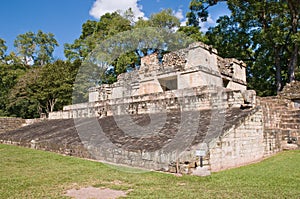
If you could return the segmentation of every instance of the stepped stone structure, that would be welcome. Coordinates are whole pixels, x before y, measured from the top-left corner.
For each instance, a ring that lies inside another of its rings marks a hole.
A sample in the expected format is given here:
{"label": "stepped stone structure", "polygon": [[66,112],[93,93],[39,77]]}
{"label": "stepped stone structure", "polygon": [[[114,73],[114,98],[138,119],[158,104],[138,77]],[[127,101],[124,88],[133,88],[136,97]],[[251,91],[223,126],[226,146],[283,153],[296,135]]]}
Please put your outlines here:
{"label": "stepped stone structure", "polygon": [[259,100],[264,112],[264,124],[265,138],[264,138],[267,143],[266,147],[268,147],[270,152],[275,152],[279,151],[283,149],[288,149],[299,148],[300,144],[300,82],[294,82],[288,84],[278,96],[272,97],[260,98]]}
{"label": "stepped stone structure", "polygon": [[0,117],[0,134],[8,131],[12,131],[20,128],[24,126],[25,126],[40,122],[42,120],[43,120],[42,118],[30,119],[15,118],[11,117]]}
{"label": "stepped stone structure", "polygon": [[[89,94],[89,102],[75,105],[65,106],[63,111],[48,114],[50,119],[102,116],[107,116],[112,115],[113,110],[109,107],[116,107],[120,105],[126,103],[131,105],[126,112],[137,113],[151,113],[160,112],[165,105],[161,104],[152,104],[157,101],[163,100],[177,96],[184,96],[185,99],[197,95],[209,86],[213,91],[217,87],[237,91],[235,95],[239,95],[235,99],[243,101],[245,96],[247,96],[246,102],[251,105],[252,101],[250,92],[246,90],[246,70],[244,62],[233,59],[224,59],[218,56],[216,50],[202,43],[195,43],[184,49],[169,53],[164,55],[161,61],[158,58],[157,53],[141,58],[141,66],[138,70],[122,74],[118,76],[118,81],[111,85],[102,85],[98,87],[91,88]],[[210,100],[204,96],[202,97],[206,104],[202,102],[194,106],[204,108],[210,108],[208,104]],[[184,110],[195,110],[187,102]],[[238,105],[244,102],[237,102],[237,107]],[[113,114],[123,114],[119,112]],[[118,111],[122,110],[118,107]]]}
{"label": "stepped stone structure", "polygon": [[22,126],[25,122],[25,120],[20,118],[0,118],[0,133],[2,133],[6,131],[9,131],[17,129],[21,127],[22,127]]}
{"label": "stepped stone structure", "polygon": [[15,130],[0,134],[0,142],[10,143],[82,157],[92,158],[103,161],[132,166],[171,172],[191,173],[197,175],[206,175],[213,171],[218,171],[255,162],[284,149],[295,149],[299,147],[299,126],[300,114],[298,92],[290,91],[299,85],[294,83],[287,87],[278,97],[257,98],[255,92],[246,90],[246,72],[244,63],[235,59],[224,59],[218,56],[216,50],[201,43],[195,43],[184,49],[166,54],[159,60],[155,54],[142,58],[140,69],[119,76],[117,82],[111,85],[103,85],[89,89],[89,102],[67,106],[62,111],[50,113],[48,120]]}

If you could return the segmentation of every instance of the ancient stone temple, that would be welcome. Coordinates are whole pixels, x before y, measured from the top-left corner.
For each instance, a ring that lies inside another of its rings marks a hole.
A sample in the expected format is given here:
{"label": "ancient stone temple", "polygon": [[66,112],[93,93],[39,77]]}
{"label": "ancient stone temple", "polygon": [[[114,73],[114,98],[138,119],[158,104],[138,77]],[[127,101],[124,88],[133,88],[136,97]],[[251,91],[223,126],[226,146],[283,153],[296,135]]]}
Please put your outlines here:
{"label": "ancient stone temple", "polygon": [[[158,54],[154,54],[141,58],[141,65],[139,69],[131,72],[122,74],[118,76],[118,81],[111,85],[102,85],[98,87],[90,88],[89,97],[89,103],[77,104],[64,107],[64,111],[60,112],[50,113],[49,119],[64,118],[71,118],[113,115],[112,110],[108,107],[117,106],[122,98],[123,103],[132,103],[126,112],[137,113],[152,113],[159,112],[161,107],[151,104],[146,104],[161,99],[168,99],[170,94],[180,96],[188,97],[204,89],[208,89],[223,88],[228,90],[239,91],[240,95],[248,95],[246,80],[246,70],[244,62],[233,59],[224,59],[218,56],[216,50],[202,43],[194,43],[187,48],[163,55],[162,61],[158,59]],[[205,109],[205,102],[198,106]],[[189,110],[187,107],[183,110]],[[148,107],[152,107],[150,110]],[[120,112],[115,114],[121,114]]]}
{"label": "ancient stone temple", "polygon": [[246,90],[246,77],[245,64],[241,61],[234,59],[224,59],[218,56],[216,50],[208,46],[201,43],[195,43],[188,48],[173,52],[164,55],[161,61],[158,58],[157,53],[141,58],[141,66],[137,71],[122,74],[118,77],[118,81],[112,85],[103,85],[99,87],[91,89],[89,102],[101,101],[100,100],[112,99],[129,96],[139,96],[148,94],[159,93],[170,90],[181,90],[204,86],[213,86],[211,85],[222,86],[234,90]]}
{"label": "ancient stone temple", "polygon": [[[299,99],[267,98],[257,98],[255,92],[247,90],[246,75],[246,67],[244,63],[235,59],[225,59],[218,56],[216,50],[202,43],[194,43],[187,48],[166,54],[161,58],[154,54],[142,58],[140,68],[119,76],[118,81],[111,85],[103,85],[89,89],[89,102],[65,106],[62,111],[50,113],[48,120],[5,133],[0,135],[0,141],[7,143],[12,142],[38,149],[44,149],[81,157],[88,157],[103,161],[131,166],[172,172],[191,173],[198,175],[204,175],[210,172],[236,167],[258,161],[287,147],[298,147],[299,143]],[[285,114],[290,114],[289,121],[283,118]]]}

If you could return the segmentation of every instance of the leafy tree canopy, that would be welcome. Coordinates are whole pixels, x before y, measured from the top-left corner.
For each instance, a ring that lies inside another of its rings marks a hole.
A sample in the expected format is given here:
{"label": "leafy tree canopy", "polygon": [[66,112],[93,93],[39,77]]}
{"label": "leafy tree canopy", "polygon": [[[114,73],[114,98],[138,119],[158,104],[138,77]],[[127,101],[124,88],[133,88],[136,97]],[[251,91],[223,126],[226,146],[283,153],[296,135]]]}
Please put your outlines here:
{"label": "leafy tree canopy", "polygon": [[35,65],[39,65],[41,66],[50,62],[53,61],[53,53],[56,46],[58,46],[58,42],[57,41],[52,33],[45,33],[40,30],[39,29],[38,33],[29,32],[22,34],[18,35],[14,43],[14,45],[17,49],[17,54],[20,58],[23,64],[28,65],[34,64]]}
{"label": "leafy tree canopy", "polygon": [[[231,12],[231,16],[224,16],[219,18],[216,27],[210,28],[206,34],[208,38],[207,43],[216,47],[220,55],[224,57],[234,57],[243,60],[247,63],[248,79],[248,87],[256,90],[259,95],[273,95],[281,90],[286,82],[290,82],[294,80],[299,69],[299,21],[300,5],[297,0],[277,1],[270,0],[264,1],[246,0],[248,1],[227,0],[227,5]],[[208,8],[222,1],[198,0],[192,0],[190,4],[190,11],[187,15],[188,19],[188,24],[195,27],[199,27],[200,21],[205,21],[208,16]]]}

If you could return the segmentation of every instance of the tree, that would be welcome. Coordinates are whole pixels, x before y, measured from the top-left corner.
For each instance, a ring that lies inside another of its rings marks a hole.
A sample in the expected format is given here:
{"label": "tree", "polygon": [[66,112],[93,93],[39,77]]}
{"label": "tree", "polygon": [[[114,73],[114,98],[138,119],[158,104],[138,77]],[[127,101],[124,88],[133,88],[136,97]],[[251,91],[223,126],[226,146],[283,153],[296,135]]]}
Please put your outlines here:
{"label": "tree", "polygon": [[201,32],[199,27],[189,26],[181,26],[178,31],[182,33],[188,37],[192,38],[195,41],[200,41],[202,42],[207,43],[208,41],[207,37]]}
{"label": "tree", "polygon": [[40,117],[42,113],[47,113],[57,110],[61,110],[64,105],[68,105],[72,103],[73,84],[75,80],[77,72],[81,64],[81,63],[77,61],[73,63],[66,61],[58,60],[53,63],[50,63],[42,67],[34,66],[29,69],[24,75],[19,77],[16,83],[12,89],[10,89],[8,100],[8,111],[10,115],[19,117],[28,118]]}
{"label": "tree", "polygon": [[56,46],[60,46],[59,45],[57,41],[54,37],[54,34],[50,33],[43,33],[40,29],[36,35],[35,40],[37,48],[36,51],[36,56],[35,63],[38,65],[44,65],[50,63],[52,60],[53,62],[53,53],[55,49]]}
{"label": "tree", "polygon": [[163,28],[171,30],[174,30],[175,28],[179,28],[180,24],[180,22],[178,18],[174,16],[174,15],[171,9],[165,9],[158,13],[154,14],[151,15],[149,21],[150,26],[159,28]]}
{"label": "tree", "polygon": [[5,41],[4,40],[0,38],[0,61],[3,61],[5,57],[6,49],[7,51],[7,46],[5,45]]}
{"label": "tree", "polygon": [[10,90],[14,87],[17,82],[17,79],[25,73],[27,69],[24,66],[16,64],[12,64],[8,65],[8,64],[3,63],[1,64],[0,65],[0,116],[8,116],[10,115],[7,108],[8,102],[9,104],[8,98]]}
{"label": "tree", "polygon": [[58,60],[53,63],[45,65],[42,69],[38,81],[37,80],[38,86],[38,92],[34,96],[37,100],[42,108],[43,112],[47,113],[52,112],[56,110],[62,109],[63,105],[67,105],[72,103],[71,98],[72,100],[73,83],[75,79],[79,65],[75,61],[75,65],[69,62],[65,62],[61,60]]}
{"label": "tree", "polygon": [[218,25],[214,28],[210,28],[206,34],[208,41],[207,43],[210,45],[214,45],[218,50],[218,53],[225,57],[233,57],[239,59],[243,59],[244,61],[249,60],[253,60],[253,56],[251,46],[253,42],[251,41],[250,36],[246,29],[240,27],[238,23],[234,19],[233,17],[225,16],[221,16],[217,21]]}
{"label": "tree", "polygon": [[19,56],[20,56],[23,63],[23,64],[28,65],[30,64],[30,62],[34,61],[34,55],[36,47],[35,38],[35,34],[32,32],[26,32],[28,33],[18,35],[15,41],[14,40],[14,45],[17,49],[17,52]]}
{"label": "tree", "polygon": [[40,105],[37,100],[34,96],[38,91],[38,84],[37,82],[42,68],[40,67],[33,66],[28,70],[23,75],[18,78],[16,83],[12,89],[11,88],[9,93],[8,100],[7,109],[8,111],[10,116],[26,118],[35,118],[40,117],[40,113],[42,113],[42,111]]}
{"label": "tree", "polygon": [[[232,13],[231,17],[223,17],[218,20],[218,25],[208,31],[209,43],[215,46],[220,54],[225,57],[236,57],[245,61],[248,66],[248,77],[249,87],[257,90],[260,95],[269,95],[278,92],[282,89],[285,82],[293,81],[295,77],[295,70],[298,65],[299,47],[299,43],[297,30],[299,29],[299,4],[295,0],[287,1],[272,1],[274,0],[258,1],[250,0],[246,1],[228,0],[227,4]],[[205,1],[207,0],[197,1],[193,0],[190,14],[188,15],[191,24],[197,25],[197,21],[207,19],[207,8],[221,1]],[[266,88],[271,90],[266,92]]]}
{"label": "tree", "polygon": [[202,22],[207,21],[208,15],[208,8],[212,6],[218,4],[216,3],[223,1],[221,0],[191,0],[189,7],[190,11],[188,12],[187,13],[187,25],[190,26],[199,27],[201,21]]}
{"label": "tree", "polygon": [[290,28],[292,44],[291,49],[291,56],[288,67],[288,78],[289,82],[291,82],[295,80],[295,72],[298,62],[299,53],[300,33],[298,32],[299,28],[299,21],[300,5],[298,0],[287,0],[287,2],[289,10]]}
{"label": "tree", "polygon": [[58,46],[58,43],[54,37],[55,36],[51,33],[45,33],[40,30],[39,30],[37,34],[36,34],[32,32],[26,32],[28,33],[18,35],[13,45],[17,48],[17,52],[21,59],[23,63],[23,64],[28,65],[32,64],[39,65],[43,65],[49,63],[53,60],[53,53],[56,46]]}
{"label": "tree", "polygon": [[73,44],[67,44],[69,43],[64,44],[64,53],[66,58],[71,61],[78,60],[84,60],[84,58],[88,56],[88,55],[95,47],[95,39],[94,34],[96,30],[97,24],[97,23],[98,22],[89,20],[83,24],[82,27],[82,31],[80,37],[73,42]]}
{"label": "tree", "polygon": [[13,52],[11,52],[7,55],[5,56],[4,61],[7,65],[24,65],[22,61],[15,53],[16,52],[11,51]]}
{"label": "tree", "polygon": [[82,25],[82,31],[80,37],[73,42],[73,44],[65,44],[65,48],[64,53],[68,60],[73,61],[77,59],[83,60],[87,57],[89,53],[91,53],[98,43],[118,33],[132,29],[131,28],[131,22],[127,19],[121,16],[117,11],[113,13],[107,13],[101,17],[99,21],[93,21],[89,20]]}

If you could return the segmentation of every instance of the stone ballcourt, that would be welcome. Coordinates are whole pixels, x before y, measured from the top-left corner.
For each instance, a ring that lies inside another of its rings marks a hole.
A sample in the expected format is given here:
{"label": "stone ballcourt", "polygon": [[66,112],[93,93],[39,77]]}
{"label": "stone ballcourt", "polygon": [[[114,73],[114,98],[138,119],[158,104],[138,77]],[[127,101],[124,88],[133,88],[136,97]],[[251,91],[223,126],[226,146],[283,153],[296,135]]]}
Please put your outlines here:
{"label": "stone ballcourt", "polygon": [[[154,55],[143,58],[141,68],[137,71],[120,75],[117,82],[111,85],[104,85],[90,89],[89,102],[67,106],[62,111],[50,113],[49,118],[20,128],[19,119],[15,119],[15,126],[11,124],[14,119],[0,120],[3,133],[0,134],[0,143],[13,144],[75,156],[94,159],[107,162],[170,172],[202,175],[259,161],[284,149],[299,149],[300,141],[300,105],[299,82],[294,82],[286,87],[281,94],[275,97],[260,98],[252,91],[246,90],[246,80],[245,65],[238,60],[220,58],[215,50],[201,43],[196,43],[185,49],[166,54],[161,64]],[[203,143],[208,147],[203,152]]]}

